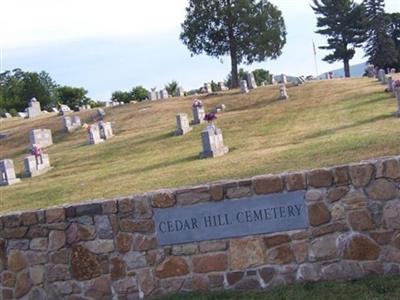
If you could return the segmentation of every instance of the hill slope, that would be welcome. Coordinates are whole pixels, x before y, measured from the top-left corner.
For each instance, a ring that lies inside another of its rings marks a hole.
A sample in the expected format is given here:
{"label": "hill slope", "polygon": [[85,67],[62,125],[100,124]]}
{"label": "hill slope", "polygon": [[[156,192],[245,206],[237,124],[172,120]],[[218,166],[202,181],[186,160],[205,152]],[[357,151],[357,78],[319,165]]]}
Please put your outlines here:
{"label": "hill slope", "polygon": [[[98,145],[86,145],[86,133],[83,129],[68,135],[62,132],[62,118],[52,114],[42,116],[36,120],[9,119],[0,121],[0,132],[8,136],[1,140],[0,153],[2,158],[13,158],[18,173],[22,171],[22,163],[28,144],[28,131],[32,128],[52,128],[55,144],[47,150],[54,169],[42,176],[24,180],[18,185],[0,188],[0,211],[45,207],[67,202],[122,195],[161,188],[195,184],[230,178],[243,178],[259,174],[272,173],[339,164],[379,156],[399,154],[400,136],[400,119],[394,117],[397,102],[384,91],[384,86],[371,79],[364,78],[311,82],[298,87],[289,87],[288,91],[290,98],[286,101],[277,101],[278,91],[277,86],[262,87],[244,96],[236,90],[204,98],[206,108],[211,109],[215,104],[224,103],[228,109],[220,115],[217,124],[223,131],[225,143],[232,149],[228,155],[215,159],[200,160],[197,154],[201,151],[200,132],[204,125],[198,125],[187,135],[179,137],[172,136],[175,126],[175,113],[186,112],[191,116],[191,97],[177,98],[162,102],[149,102],[108,109],[106,120],[113,122],[116,138]],[[79,114],[84,121],[89,119],[90,112],[84,112]]]}

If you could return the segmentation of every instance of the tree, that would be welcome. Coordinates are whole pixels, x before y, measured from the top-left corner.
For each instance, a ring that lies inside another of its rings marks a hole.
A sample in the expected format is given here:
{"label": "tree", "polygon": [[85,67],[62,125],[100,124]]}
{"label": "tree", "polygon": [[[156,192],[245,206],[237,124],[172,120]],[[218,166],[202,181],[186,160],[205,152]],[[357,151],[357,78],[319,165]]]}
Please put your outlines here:
{"label": "tree", "polygon": [[368,58],[368,62],[373,64],[378,67],[385,69],[389,67],[392,67],[398,63],[398,51],[396,51],[396,46],[395,42],[390,34],[391,19],[390,15],[385,14],[384,7],[384,0],[365,0],[364,2],[366,9],[367,21],[366,26],[368,31],[365,48],[366,55]]}
{"label": "tree", "polygon": [[148,91],[142,86],[137,86],[133,88],[131,92],[132,98],[133,99],[138,100],[136,101],[141,101],[145,100],[148,96]]}
{"label": "tree", "polygon": [[176,95],[178,86],[178,82],[174,80],[171,81],[171,82],[166,85],[165,84],[165,89],[166,89],[169,95],[174,96]]}
{"label": "tree", "polygon": [[88,92],[83,88],[78,88],[67,86],[57,87],[57,96],[59,101],[63,104],[67,105],[72,108],[77,108],[80,106],[85,105],[89,103],[90,99],[86,96]]}
{"label": "tree", "polygon": [[390,22],[390,29],[389,27],[391,37],[394,42],[395,48],[397,52],[397,65],[392,66],[394,67],[398,70],[400,70],[400,13],[392,13],[388,15],[391,21]]}
{"label": "tree", "polygon": [[260,86],[263,82],[267,82],[270,83],[270,80],[269,71],[268,71],[264,69],[257,69],[252,72],[254,76],[256,83]]}
{"label": "tree", "polygon": [[[240,68],[237,77],[238,75],[238,80],[246,80],[246,73],[243,68]],[[229,73],[225,82],[226,85],[228,86],[232,86],[232,73]]]}
{"label": "tree", "polygon": [[43,71],[39,73],[35,72],[25,72],[20,69],[13,69],[15,70],[3,72],[0,76],[0,92],[1,96],[0,107],[9,110],[13,108],[19,111],[23,111],[28,105],[29,100],[34,97],[41,103],[42,108],[47,109],[52,107],[57,103],[56,94],[57,84],[52,79],[49,74]]}
{"label": "tree", "polygon": [[238,87],[238,65],[242,63],[250,64],[254,62],[261,62],[268,58],[275,59],[281,55],[281,51],[286,41],[286,31],[284,22],[281,11],[275,6],[266,0],[189,0],[189,4],[186,9],[187,15],[182,27],[182,31],[180,38],[188,48],[192,55],[196,55],[204,52],[210,56],[219,57],[230,54],[231,63],[231,87]]}
{"label": "tree", "polygon": [[349,62],[353,57],[355,53],[355,48],[361,47],[364,40],[365,30],[364,21],[365,9],[364,5],[355,3],[354,0],[313,0],[313,4],[311,6],[317,16],[317,27],[322,29],[317,30],[316,33],[329,36],[327,39],[328,45],[319,47],[320,49],[333,50],[333,52],[324,57],[323,60],[332,63],[336,61],[343,61],[345,77],[350,77],[350,67]]}
{"label": "tree", "polygon": [[114,101],[128,103],[132,100],[132,96],[130,92],[120,91],[116,91],[112,93],[112,95],[111,100]]}

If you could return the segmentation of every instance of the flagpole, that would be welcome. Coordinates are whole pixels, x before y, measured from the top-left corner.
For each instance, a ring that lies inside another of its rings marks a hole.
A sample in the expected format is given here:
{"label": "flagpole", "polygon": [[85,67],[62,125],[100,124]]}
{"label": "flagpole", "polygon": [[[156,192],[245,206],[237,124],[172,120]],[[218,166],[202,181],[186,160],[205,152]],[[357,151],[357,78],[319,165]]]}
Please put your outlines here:
{"label": "flagpole", "polygon": [[317,61],[316,53],[316,49],[314,41],[312,40],[313,47],[314,59],[315,68],[316,74],[316,78],[318,78],[318,73],[319,75]]}

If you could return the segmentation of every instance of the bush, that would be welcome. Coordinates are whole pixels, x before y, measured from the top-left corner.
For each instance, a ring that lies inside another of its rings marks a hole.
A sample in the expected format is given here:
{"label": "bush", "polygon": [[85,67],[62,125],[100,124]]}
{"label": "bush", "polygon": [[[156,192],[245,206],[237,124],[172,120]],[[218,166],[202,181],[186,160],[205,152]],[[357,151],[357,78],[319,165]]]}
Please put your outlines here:
{"label": "bush", "polygon": [[16,109],[15,108],[11,108],[9,111],[9,112],[13,117],[17,116],[17,112],[18,113]]}

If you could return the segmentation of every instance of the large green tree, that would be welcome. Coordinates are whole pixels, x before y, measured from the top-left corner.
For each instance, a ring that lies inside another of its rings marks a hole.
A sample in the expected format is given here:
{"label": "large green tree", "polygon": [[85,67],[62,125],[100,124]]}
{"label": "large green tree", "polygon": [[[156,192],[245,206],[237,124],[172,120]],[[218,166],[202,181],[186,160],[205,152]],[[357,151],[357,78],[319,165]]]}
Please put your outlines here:
{"label": "large green tree", "polygon": [[368,31],[365,48],[366,55],[368,58],[368,62],[373,64],[378,67],[385,69],[397,65],[398,61],[398,53],[396,50],[396,45],[391,35],[391,28],[392,20],[390,15],[386,14],[384,8],[384,0],[365,0],[364,4],[366,8],[367,23],[366,26]]}
{"label": "large green tree", "polygon": [[364,18],[365,12],[365,8],[362,4],[358,4],[351,0],[313,0],[313,4],[311,6],[317,16],[317,26],[319,29],[315,32],[329,37],[327,39],[328,45],[319,47],[321,49],[332,50],[333,52],[324,57],[323,60],[332,63],[336,61],[343,61],[345,77],[350,77],[350,66],[349,61],[354,57],[356,47],[361,47],[364,40],[365,30]]}
{"label": "large green tree", "polygon": [[41,103],[42,108],[47,109],[55,105],[56,101],[56,92],[57,86],[48,73],[43,71],[39,73],[35,72],[25,72],[20,69],[13,69],[15,70],[3,72],[0,76],[0,107],[7,110],[14,109],[18,111],[23,111],[28,105],[29,100],[34,97]]}
{"label": "large green tree", "polygon": [[57,95],[59,102],[60,102],[67,105],[72,108],[77,108],[80,106],[88,104],[91,100],[86,96],[88,92],[83,88],[78,88],[67,86],[57,87]]}
{"label": "large green tree", "polygon": [[277,7],[266,0],[189,0],[189,4],[186,9],[187,15],[182,27],[181,39],[188,48],[192,54],[197,54],[204,53],[210,56],[219,57],[226,55],[230,55],[231,65],[231,87],[238,87],[238,65],[242,63],[250,64],[254,62],[260,62],[266,60],[267,58],[274,59],[281,55],[282,48],[286,42],[286,31],[283,17],[281,12]]}

